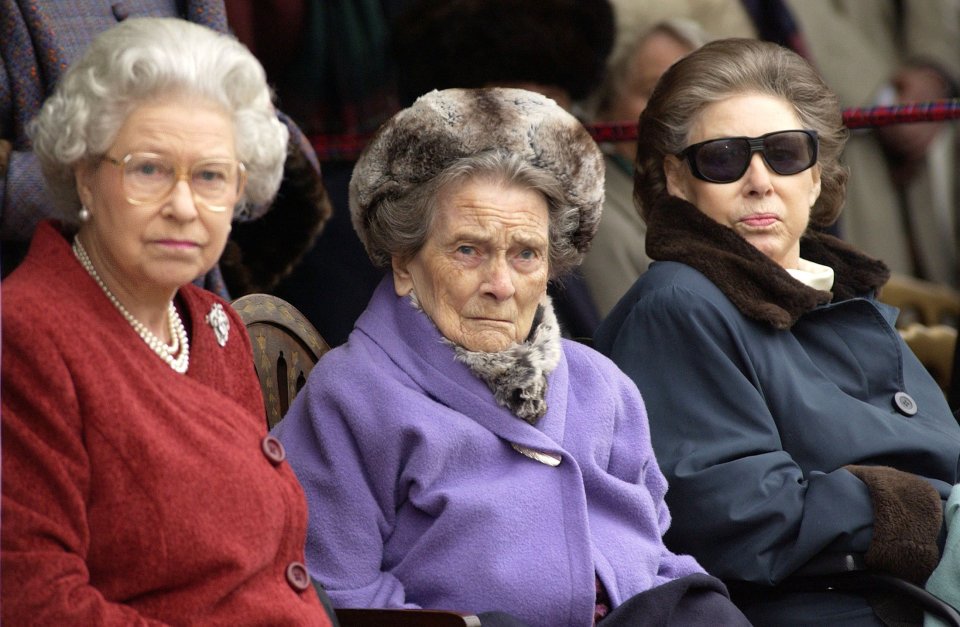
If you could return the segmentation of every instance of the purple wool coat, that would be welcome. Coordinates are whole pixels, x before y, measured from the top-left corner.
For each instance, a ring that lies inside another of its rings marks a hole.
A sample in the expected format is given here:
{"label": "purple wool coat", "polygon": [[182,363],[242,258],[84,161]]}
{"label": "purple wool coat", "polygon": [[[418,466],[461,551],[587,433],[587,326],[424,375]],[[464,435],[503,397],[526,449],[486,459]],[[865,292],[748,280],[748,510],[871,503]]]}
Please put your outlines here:
{"label": "purple wool coat", "polygon": [[[384,278],[346,344],[324,355],[283,421],[275,429],[306,492],[309,510],[307,560],[311,575],[325,587],[336,606],[440,608],[471,612],[504,610],[533,626],[591,626],[598,575],[615,607],[633,595],[682,576],[704,572],[692,557],[671,554],[661,539],[671,520],[663,498],[667,487],[651,449],[646,412],[638,390],[608,359],[582,345],[563,340],[563,357],[548,379],[547,414],[533,427],[496,404],[488,386],[460,363],[428,317],[395,294],[391,276]],[[562,462],[554,468],[518,453],[510,443],[561,456]]]}

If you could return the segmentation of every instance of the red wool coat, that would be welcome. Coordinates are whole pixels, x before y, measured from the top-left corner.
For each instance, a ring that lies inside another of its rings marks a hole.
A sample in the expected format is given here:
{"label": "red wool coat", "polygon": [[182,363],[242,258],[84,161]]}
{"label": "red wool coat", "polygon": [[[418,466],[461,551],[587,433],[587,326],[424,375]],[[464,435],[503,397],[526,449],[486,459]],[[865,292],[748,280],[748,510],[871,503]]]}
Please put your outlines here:
{"label": "red wool coat", "polygon": [[[74,258],[68,242],[49,224],[39,226],[26,261],[2,284],[2,530],[0,603],[4,625],[330,625],[315,593],[293,563],[303,563],[306,513],[302,491],[287,463],[270,459],[260,390],[253,370],[248,335],[236,314],[214,295],[189,285],[180,290],[176,301],[191,340],[189,372],[178,375],[144,343]],[[227,344],[221,348],[204,316],[219,301],[231,319]]]}

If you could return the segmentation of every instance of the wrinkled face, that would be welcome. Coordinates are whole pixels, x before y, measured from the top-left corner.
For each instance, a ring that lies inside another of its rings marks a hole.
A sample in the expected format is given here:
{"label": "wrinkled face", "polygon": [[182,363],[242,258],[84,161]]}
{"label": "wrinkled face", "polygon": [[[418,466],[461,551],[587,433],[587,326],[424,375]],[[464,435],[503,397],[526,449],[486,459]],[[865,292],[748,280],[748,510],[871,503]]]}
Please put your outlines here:
{"label": "wrinkled face", "polygon": [[[617,97],[603,117],[610,121],[628,121],[636,123],[647,104],[655,86],[661,75],[676,61],[691,51],[691,47],[665,32],[657,31],[645,37],[638,45],[632,56],[621,88]],[[631,162],[636,157],[637,141],[616,143],[613,150]]]}
{"label": "wrinkled face", "polygon": [[[243,190],[231,191],[224,211],[212,211],[196,201],[187,180],[180,179],[167,196],[155,202],[134,205],[129,202],[123,184],[122,168],[106,161],[78,166],[76,176],[80,198],[91,214],[90,220],[81,226],[80,236],[101,276],[115,292],[134,294],[172,292],[207,272],[220,257],[228,237],[234,206]],[[185,169],[201,160],[215,158],[236,159],[232,119],[221,106],[205,100],[160,100],[139,106],[127,118],[105,156],[119,160],[129,153],[154,153]]]}
{"label": "wrinkled face", "polygon": [[547,202],[541,194],[525,188],[484,179],[473,179],[441,191],[438,207],[427,241],[414,257],[406,263],[394,257],[393,266],[396,291],[399,296],[415,293],[423,309],[447,339],[471,351],[496,352],[527,339],[537,308],[546,291],[548,271],[549,220]]}
{"label": "wrinkled face", "polygon": [[[668,190],[671,195],[687,200],[712,219],[733,229],[755,247],[784,268],[797,268],[799,259],[799,242],[808,225],[811,208],[820,194],[820,169],[818,165],[793,175],[779,175],[770,169],[758,151],[751,155],[749,168],[740,179],[731,183],[720,184],[699,180],[693,176],[687,162],[671,155],[666,157],[664,164]],[[740,136],[757,137],[770,132],[803,128],[793,107],[782,99],[754,93],[734,96],[706,106],[689,130],[688,145],[711,139]]]}

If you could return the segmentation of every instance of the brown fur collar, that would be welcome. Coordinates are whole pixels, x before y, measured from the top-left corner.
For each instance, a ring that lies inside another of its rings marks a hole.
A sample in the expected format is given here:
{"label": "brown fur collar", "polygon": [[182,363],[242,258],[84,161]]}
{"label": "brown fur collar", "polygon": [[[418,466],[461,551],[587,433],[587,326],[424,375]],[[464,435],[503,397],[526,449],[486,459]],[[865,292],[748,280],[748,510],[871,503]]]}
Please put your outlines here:
{"label": "brown fur collar", "polygon": [[646,250],[651,259],[677,261],[695,268],[717,286],[745,316],[769,324],[778,329],[790,328],[802,315],[818,305],[874,293],[888,280],[890,272],[884,263],[865,255],[840,239],[810,230],[801,240],[801,256],[810,261],[831,267],[836,274],[832,292],[819,291],[802,284],[731,229],[712,220],[687,201],[671,197],[660,202],[649,211]]}

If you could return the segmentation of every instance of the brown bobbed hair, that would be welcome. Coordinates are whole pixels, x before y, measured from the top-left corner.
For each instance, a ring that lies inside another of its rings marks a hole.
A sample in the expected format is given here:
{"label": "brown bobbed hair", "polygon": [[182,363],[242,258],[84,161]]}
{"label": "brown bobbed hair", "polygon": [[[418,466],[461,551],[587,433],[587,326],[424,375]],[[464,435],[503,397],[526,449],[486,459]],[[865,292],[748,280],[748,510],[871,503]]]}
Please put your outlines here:
{"label": "brown bobbed hair", "polygon": [[634,199],[644,220],[655,203],[668,195],[664,165],[665,156],[678,154],[687,146],[690,128],[707,105],[741,94],[758,93],[783,99],[794,107],[803,127],[817,131],[819,138],[818,164],[821,169],[821,194],[811,210],[810,224],[821,228],[836,222],[844,203],[848,171],[839,161],[848,133],[844,125],[838,98],[809,63],[796,53],[774,43],[750,39],[731,38],[709,42],[678,61],[661,77],[639,121],[639,135],[634,177]]}

